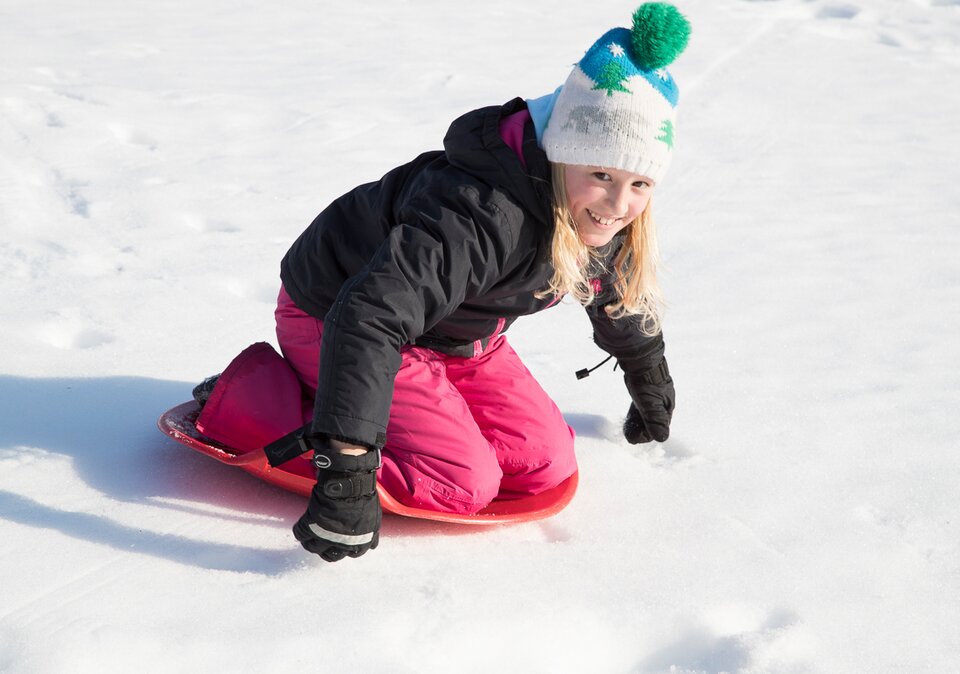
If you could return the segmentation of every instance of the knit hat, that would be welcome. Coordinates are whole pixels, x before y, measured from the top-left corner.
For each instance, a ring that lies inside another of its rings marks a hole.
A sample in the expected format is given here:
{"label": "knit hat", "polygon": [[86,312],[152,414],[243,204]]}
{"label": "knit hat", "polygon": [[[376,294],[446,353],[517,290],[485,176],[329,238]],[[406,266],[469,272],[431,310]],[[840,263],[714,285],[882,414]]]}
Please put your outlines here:
{"label": "knit hat", "polygon": [[660,182],[671,159],[675,136],[675,110],[678,99],[678,89],[672,77],[665,69],[686,47],[690,31],[689,21],[673,6],[665,3],[645,3],[634,12],[632,29],[614,28],[597,40],[571,72],[557,98],[543,138],[543,146],[549,160],[558,163],[599,166],[624,170]]}

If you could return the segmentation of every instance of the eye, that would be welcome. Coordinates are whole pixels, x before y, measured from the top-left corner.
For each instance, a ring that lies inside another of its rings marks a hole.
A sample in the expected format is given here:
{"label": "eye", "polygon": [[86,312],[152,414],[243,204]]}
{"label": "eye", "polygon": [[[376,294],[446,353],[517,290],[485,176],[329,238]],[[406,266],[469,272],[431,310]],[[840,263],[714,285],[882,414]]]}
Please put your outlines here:
{"label": "eye", "polygon": [[637,181],[633,183],[633,186],[642,189],[649,188],[651,184],[645,181]]}
{"label": "eye", "polygon": [[591,174],[598,180],[607,182],[611,180],[611,176],[607,173],[598,171]]}

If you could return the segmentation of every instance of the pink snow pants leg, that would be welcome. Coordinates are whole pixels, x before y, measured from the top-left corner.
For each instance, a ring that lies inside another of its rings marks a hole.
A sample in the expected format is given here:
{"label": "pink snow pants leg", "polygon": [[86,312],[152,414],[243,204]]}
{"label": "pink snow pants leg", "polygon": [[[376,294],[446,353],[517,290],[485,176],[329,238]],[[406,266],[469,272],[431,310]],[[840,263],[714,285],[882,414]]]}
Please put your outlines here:
{"label": "pink snow pants leg", "polygon": [[[472,358],[461,358],[418,347],[406,347],[401,351],[402,361],[396,379],[379,480],[391,495],[406,505],[446,512],[470,513],[480,510],[495,498],[514,498],[540,493],[560,483],[575,472],[574,432],[565,422],[559,410],[529,372],[503,336],[494,337],[484,352]],[[284,356],[308,390],[316,391],[323,323],[298,309],[282,288],[276,312],[278,341]]]}

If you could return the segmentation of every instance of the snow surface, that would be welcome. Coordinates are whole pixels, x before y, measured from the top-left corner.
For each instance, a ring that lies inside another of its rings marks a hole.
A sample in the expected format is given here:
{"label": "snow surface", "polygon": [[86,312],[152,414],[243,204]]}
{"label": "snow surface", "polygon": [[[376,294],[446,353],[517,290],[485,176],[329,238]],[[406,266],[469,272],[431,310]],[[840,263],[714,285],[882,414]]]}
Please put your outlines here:
{"label": "snow surface", "polygon": [[606,367],[579,383],[572,372],[601,360],[580,308],[568,304],[517,323],[509,337],[577,429],[582,488],[569,508],[549,521],[481,530],[388,518],[376,552],[330,566],[299,550],[289,531],[304,501],[176,445],[153,427],[159,412],[189,398],[191,386],[253,341],[271,340],[279,260],[290,243],[332,197],[439,143],[449,121],[467,109],[549,92],[602,31],[628,22],[633,4],[547,1],[306,2],[2,0],[0,17],[0,670],[4,672],[738,672],[960,672],[960,447],[960,188],[960,0],[679,0],[695,29],[691,45],[672,70],[682,88],[677,159],[656,199],[670,308],[665,330],[679,398],[670,441],[658,446],[629,446],[618,433],[628,400],[618,374]]}

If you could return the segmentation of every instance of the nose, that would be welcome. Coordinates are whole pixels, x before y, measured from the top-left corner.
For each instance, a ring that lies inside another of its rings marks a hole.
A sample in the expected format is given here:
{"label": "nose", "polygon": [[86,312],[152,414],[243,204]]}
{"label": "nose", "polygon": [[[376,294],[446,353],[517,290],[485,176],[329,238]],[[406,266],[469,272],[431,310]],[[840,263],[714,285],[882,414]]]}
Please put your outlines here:
{"label": "nose", "polygon": [[630,185],[611,186],[608,196],[608,201],[612,211],[611,215],[622,216],[627,212],[629,204]]}

